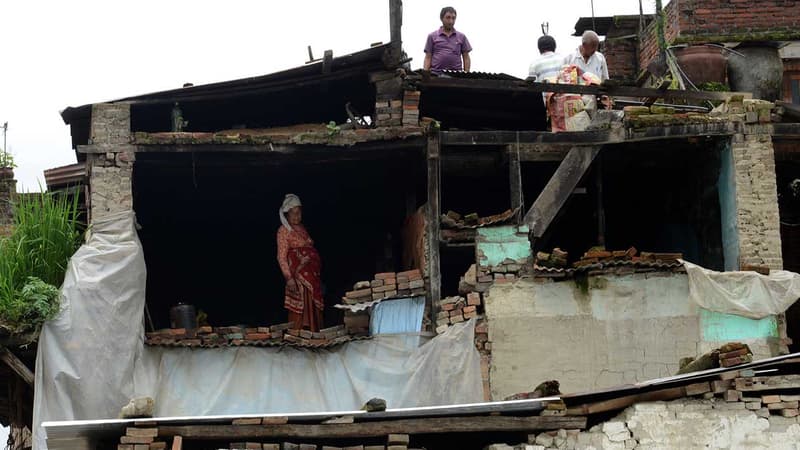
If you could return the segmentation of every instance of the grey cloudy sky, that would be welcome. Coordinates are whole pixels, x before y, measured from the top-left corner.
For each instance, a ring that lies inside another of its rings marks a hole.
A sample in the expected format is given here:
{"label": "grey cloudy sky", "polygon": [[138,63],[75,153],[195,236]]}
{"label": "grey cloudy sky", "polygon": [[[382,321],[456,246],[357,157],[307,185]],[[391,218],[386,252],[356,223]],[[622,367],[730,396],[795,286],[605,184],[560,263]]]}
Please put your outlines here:
{"label": "grey cloudy sky", "polygon": [[[16,161],[19,190],[37,190],[43,182],[42,170],[75,162],[68,129],[58,112],[68,106],[75,106],[179,87],[185,82],[200,84],[265,74],[303,64],[307,58],[306,45],[311,45],[317,57],[330,48],[336,56],[367,48],[372,42],[389,41],[388,0],[291,1],[227,1],[139,0],[135,2],[74,0],[68,1],[4,1],[0,7],[0,122],[9,121],[8,146]],[[541,34],[540,24],[547,21],[562,53],[576,48],[579,39],[570,36],[579,17],[591,15],[591,0],[526,1],[498,0],[444,0],[459,11],[456,28],[467,34],[473,46],[472,70],[498,72],[524,77],[531,60],[537,55],[535,41]],[[419,0],[405,0],[403,38],[405,51],[413,58],[412,68],[421,68],[426,34],[439,26],[438,12],[445,3]],[[636,14],[639,10],[639,0],[594,0],[595,15]],[[654,11],[653,0],[643,0],[645,13]]]}

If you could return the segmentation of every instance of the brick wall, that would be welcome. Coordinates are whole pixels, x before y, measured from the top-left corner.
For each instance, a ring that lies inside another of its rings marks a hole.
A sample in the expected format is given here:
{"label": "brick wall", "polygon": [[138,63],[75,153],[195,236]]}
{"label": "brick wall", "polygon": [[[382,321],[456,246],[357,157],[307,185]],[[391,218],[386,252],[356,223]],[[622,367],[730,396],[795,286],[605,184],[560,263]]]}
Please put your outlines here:
{"label": "brick wall", "polygon": [[129,210],[133,208],[132,193],[132,170],[135,159],[134,147],[130,143],[131,136],[130,127],[130,105],[123,103],[93,105],[90,144],[93,152],[89,156],[90,196],[89,200],[90,222],[105,215]]}
{"label": "brick wall", "polygon": [[601,51],[605,55],[607,60],[610,78],[615,80],[626,81],[634,80],[638,76],[637,39],[633,36],[638,33],[639,19],[637,18],[632,20],[628,19],[615,19],[614,26],[610,28],[605,40],[601,44]]}
{"label": "brick wall", "polygon": [[762,410],[746,410],[744,402],[727,402],[718,398],[705,400],[685,398],[668,402],[639,403],[627,408],[617,416],[594,426],[589,431],[571,430],[548,431],[527,436],[529,445],[539,445],[541,449],[616,449],[693,448],[793,448],[800,437],[800,422],[797,417],[785,417],[771,414]]}
{"label": "brick wall", "polygon": [[[792,0],[673,0],[668,6],[676,5],[678,22],[681,36],[729,36],[742,35],[745,39],[749,34],[760,33],[777,33],[784,32],[795,33],[800,24],[800,1]],[[736,41],[741,39],[732,39]]]}
{"label": "brick wall", "polygon": [[[642,69],[646,69],[648,64],[658,55],[659,51],[656,33],[656,20],[653,20],[645,29],[640,42],[639,65]],[[665,18],[665,35],[667,43],[672,42],[676,37],[679,31],[677,9],[676,5],[681,2],[678,0],[673,0],[664,8]]]}
{"label": "brick wall", "polygon": [[[731,42],[773,40],[793,40],[800,39],[800,0],[673,0],[663,8],[666,14],[665,31],[667,44],[714,42],[718,43]],[[658,54],[658,47],[655,31],[655,20],[647,26],[641,41],[639,59],[640,67],[646,68],[648,63]]]}
{"label": "brick wall", "polygon": [[774,152],[769,127],[764,125],[748,125],[745,130],[745,134],[735,135],[730,143],[733,156],[736,196],[737,224],[739,244],[739,264],[766,265],[773,269],[782,269],[781,241]]}

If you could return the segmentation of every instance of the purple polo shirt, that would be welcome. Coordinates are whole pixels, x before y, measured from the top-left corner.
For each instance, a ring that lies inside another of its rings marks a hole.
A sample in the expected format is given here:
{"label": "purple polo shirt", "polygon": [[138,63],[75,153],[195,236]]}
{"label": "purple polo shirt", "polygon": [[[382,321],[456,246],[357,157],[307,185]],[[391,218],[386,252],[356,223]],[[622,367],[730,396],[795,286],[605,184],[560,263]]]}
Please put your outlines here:
{"label": "purple polo shirt", "polygon": [[438,74],[445,70],[463,70],[462,59],[462,53],[470,52],[472,48],[467,38],[463,33],[459,32],[454,29],[450,36],[446,35],[442,27],[429,34],[427,40],[424,52],[432,55],[431,62],[431,72]]}

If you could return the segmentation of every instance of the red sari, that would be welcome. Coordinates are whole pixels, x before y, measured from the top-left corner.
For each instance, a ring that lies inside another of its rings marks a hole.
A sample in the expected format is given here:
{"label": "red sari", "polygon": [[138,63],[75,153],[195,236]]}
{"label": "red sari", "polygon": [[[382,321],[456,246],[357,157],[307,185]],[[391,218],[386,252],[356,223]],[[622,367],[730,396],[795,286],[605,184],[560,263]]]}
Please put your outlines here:
{"label": "red sari", "polygon": [[294,322],[295,328],[306,329],[317,332],[323,325],[323,313],[324,305],[321,288],[321,260],[319,254],[313,246],[313,241],[302,225],[293,225],[291,232],[281,225],[277,234],[278,246],[278,260],[286,280],[294,280],[296,288],[291,287],[287,282],[284,305],[288,312],[290,322]]}

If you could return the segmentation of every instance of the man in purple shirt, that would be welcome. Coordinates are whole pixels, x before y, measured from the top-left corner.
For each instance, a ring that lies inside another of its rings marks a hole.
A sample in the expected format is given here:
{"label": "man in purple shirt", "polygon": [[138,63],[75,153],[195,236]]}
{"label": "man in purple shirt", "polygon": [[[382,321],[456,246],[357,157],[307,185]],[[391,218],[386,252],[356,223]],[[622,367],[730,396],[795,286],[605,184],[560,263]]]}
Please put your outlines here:
{"label": "man in purple shirt", "polygon": [[443,26],[428,35],[425,50],[424,69],[438,75],[444,70],[470,71],[471,62],[469,54],[472,48],[466,36],[453,28],[456,20],[456,10],[451,7],[445,7],[441,10],[440,17]]}

